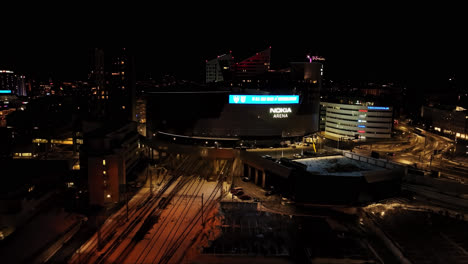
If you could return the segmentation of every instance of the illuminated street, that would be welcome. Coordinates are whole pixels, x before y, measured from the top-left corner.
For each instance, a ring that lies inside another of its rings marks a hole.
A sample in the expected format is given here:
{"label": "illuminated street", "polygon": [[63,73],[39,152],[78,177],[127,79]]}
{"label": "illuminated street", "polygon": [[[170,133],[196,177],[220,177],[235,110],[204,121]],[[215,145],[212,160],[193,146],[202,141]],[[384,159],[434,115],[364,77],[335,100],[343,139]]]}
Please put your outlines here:
{"label": "illuminated street", "polygon": [[[456,162],[451,160],[446,156],[451,155],[454,150],[454,143],[451,139],[425,131],[421,129],[411,127],[405,124],[400,123],[396,128],[402,132],[402,134],[396,143],[385,142],[381,142],[373,144],[365,144],[353,149],[354,152],[370,156],[373,150],[381,154],[381,158],[400,163],[415,166],[419,169],[432,170],[436,170],[441,172],[441,176],[451,179],[463,182],[468,176],[468,167],[465,162]],[[438,152],[434,156],[434,151]],[[420,132],[415,134],[415,131]]]}

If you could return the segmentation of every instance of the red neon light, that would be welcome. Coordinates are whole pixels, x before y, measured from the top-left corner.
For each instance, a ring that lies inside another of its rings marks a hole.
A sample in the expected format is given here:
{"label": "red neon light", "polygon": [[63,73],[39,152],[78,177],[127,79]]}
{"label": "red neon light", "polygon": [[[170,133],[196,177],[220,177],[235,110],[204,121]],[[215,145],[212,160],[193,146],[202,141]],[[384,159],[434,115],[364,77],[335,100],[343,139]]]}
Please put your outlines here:
{"label": "red neon light", "polygon": [[365,133],[365,131],[361,130],[356,131],[360,133]]}
{"label": "red neon light", "polygon": [[361,110],[358,111],[360,112],[369,112],[366,110],[361,109]]}

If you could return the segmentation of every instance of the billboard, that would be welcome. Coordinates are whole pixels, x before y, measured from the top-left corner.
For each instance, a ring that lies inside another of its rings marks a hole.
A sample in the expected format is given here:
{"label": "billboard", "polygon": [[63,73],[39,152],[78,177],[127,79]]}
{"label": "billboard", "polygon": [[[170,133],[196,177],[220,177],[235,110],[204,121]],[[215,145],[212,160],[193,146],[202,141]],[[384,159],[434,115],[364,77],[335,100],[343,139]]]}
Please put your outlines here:
{"label": "billboard", "polygon": [[366,107],[370,110],[389,110],[389,107],[372,106],[371,106]]}
{"label": "billboard", "polygon": [[229,104],[298,104],[299,102],[299,96],[297,95],[229,95]]}

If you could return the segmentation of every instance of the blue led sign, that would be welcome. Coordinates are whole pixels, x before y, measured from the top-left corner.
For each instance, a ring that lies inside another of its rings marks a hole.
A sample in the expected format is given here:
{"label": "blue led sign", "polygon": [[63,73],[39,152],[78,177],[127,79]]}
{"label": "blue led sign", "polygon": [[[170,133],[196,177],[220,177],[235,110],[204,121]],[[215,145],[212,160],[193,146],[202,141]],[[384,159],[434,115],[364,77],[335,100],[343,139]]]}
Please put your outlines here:
{"label": "blue led sign", "polygon": [[371,106],[366,107],[370,110],[389,110],[389,107],[372,106]]}
{"label": "blue led sign", "polygon": [[229,98],[229,103],[232,104],[298,104],[299,102],[299,96],[297,95],[230,95]]}

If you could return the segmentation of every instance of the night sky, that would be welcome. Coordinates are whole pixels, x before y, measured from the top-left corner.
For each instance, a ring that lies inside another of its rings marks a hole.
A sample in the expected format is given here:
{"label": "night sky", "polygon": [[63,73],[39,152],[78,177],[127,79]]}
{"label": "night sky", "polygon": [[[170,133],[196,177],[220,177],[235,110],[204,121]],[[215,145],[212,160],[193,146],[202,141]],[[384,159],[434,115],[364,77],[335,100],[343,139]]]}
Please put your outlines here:
{"label": "night sky", "polygon": [[[321,55],[327,59],[325,69],[326,78],[336,79],[398,81],[406,83],[410,89],[426,90],[443,89],[447,86],[448,79],[455,75],[459,86],[468,87],[465,50],[460,42],[462,34],[456,31],[461,25],[452,26],[452,22],[439,17],[426,16],[424,21],[416,18],[410,23],[390,14],[383,16],[377,15],[354,21],[348,17],[325,28],[325,20],[312,20],[307,24],[307,19],[299,22],[284,20],[281,26],[267,24],[260,26],[250,26],[248,32],[241,31],[243,25],[238,25],[236,30],[226,30],[219,34],[212,34],[204,28],[200,31],[179,33],[176,37],[162,33],[156,40],[142,40],[143,45],[132,43],[136,50],[137,79],[141,80],[150,77],[157,79],[167,73],[180,79],[204,81],[204,61],[232,50],[236,60],[245,58],[272,45],[272,69],[287,66],[287,61],[304,61],[306,54]],[[36,78],[45,79],[50,78],[62,80],[85,80],[89,69],[90,49],[52,45],[44,47],[12,48],[4,47],[0,52],[0,68],[11,69]]]}

